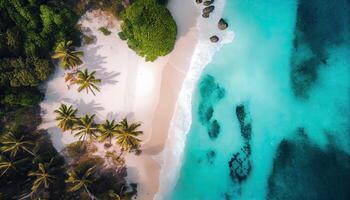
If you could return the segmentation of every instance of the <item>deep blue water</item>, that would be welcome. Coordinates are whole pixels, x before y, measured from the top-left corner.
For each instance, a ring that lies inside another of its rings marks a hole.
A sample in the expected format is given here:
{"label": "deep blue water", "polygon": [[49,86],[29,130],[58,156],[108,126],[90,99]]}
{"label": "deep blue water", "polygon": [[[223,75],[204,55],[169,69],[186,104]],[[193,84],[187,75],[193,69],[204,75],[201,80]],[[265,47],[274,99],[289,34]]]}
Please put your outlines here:
{"label": "deep blue water", "polygon": [[261,199],[279,199],[283,200],[306,199],[350,199],[350,0],[227,0],[223,16],[229,23],[236,36],[233,42],[224,46],[214,57],[203,73],[195,91],[192,110],[193,122],[187,138],[183,164],[175,188],[166,199],[177,200]]}

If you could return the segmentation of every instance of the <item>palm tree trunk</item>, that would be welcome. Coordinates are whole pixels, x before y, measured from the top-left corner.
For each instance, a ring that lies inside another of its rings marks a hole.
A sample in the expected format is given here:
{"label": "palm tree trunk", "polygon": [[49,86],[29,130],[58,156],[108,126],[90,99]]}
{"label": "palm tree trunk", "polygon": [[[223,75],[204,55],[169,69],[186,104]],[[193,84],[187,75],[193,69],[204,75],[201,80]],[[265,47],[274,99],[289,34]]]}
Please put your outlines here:
{"label": "palm tree trunk", "polygon": [[118,154],[118,159],[124,154],[124,150],[121,150],[119,156]]}
{"label": "palm tree trunk", "polygon": [[97,200],[97,198],[92,194],[90,192],[86,186],[84,184],[84,188],[91,200]]}

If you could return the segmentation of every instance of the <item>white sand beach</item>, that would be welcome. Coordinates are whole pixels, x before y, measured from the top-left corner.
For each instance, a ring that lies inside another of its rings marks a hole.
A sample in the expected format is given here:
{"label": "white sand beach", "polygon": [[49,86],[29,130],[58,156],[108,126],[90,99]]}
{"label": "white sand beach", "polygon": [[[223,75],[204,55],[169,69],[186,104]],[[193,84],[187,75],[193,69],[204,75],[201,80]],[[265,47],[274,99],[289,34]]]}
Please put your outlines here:
{"label": "white sand beach", "polygon": [[[141,130],[145,132],[142,138],[142,155],[129,154],[126,156],[127,178],[129,182],[138,184],[138,194],[137,199],[144,200],[154,199],[155,194],[159,192],[159,180],[161,168],[168,156],[173,156],[168,150],[164,152],[165,143],[171,148],[171,141],[167,140],[168,132],[175,133],[181,117],[181,108],[177,108],[178,115],[173,115],[178,103],[178,96],[181,90],[186,92],[182,95],[190,95],[199,74],[221,43],[214,44],[209,41],[209,37],[213,34],[221,36],[217,28],[217,20],[221,15],[219,11],[212,19],[201,19],[200,12],[203,7],[196,5],[194,1],[171,0],[168,6],[178,26],[178,35],[174,50],[168,55],[158,59],[154,62],[147,62],[129,49],[125,41],[121,40],[118,36],[120,22],[106,12],[97,10],[86,13],[80,20],[81,27],[86,35],[93,36],[95,40],[94,44],[83,45],[79,50],[84,51],[83,64],[80,69],[88,68],[89,72],[95,69],[97,78],[103,79],[99,89],[102,90],[95,95],[83,91],[79,93],[74,85],[68,88],[64,80],[65,73],[57,66],[54,74],[45,85],[46,95],[45,99],[41,104],[43,121],[40,128],[48,130],[54,145],[59,152],[67,145],[77,140],[68,132],[62,133],[57,126],[54,110],[58,108],[61,103],[72,105],[79,110],[79,115],[88,114],[96,114],[96,122],[100,123],[106,119],[120,120],[126,116],[131,121],[142,123]],[[107,36],[97,29],[104,25],[113,33]],[[102,144],[97,144],[98,148],[97,154],[103,155],[106,151]],[[190,98],[185,98],[188,110],[183,114],[190,115]],[[186,76],[191,76],[186,85],[184,81]],[[189,68],[195,66],[191,73],[187,74]],[[214,30],[199,33],[199,29],[204,30]],[[201,25],[197,25],[198,20],[202,21]],[[197,55],[193,57],[195,50]]]}
{"label": "white sand beach", "polygon": [[[178,94],[191,61],[193,52],[198,41],[198,32],[196,24],[196,19],[199,13],[193,2],[177,0],[169,2],[169,7],[178,25],[178,38],[173,52],[166,56],[158,59],[154,62],[146,62],[129,49],[125,41],[121,40],[117,35],[119,31],[119,22],[107,13],[100,11],[88,12],[81,18],[80,22],[85,34],[95,37],[95,43],[83,46],[79,49],[86,53],[82,59],[84,63],[79,69],[96,70],[96,77],[103,79],[100,87],[101,91],[94,95],[83,91],[79,93],[74,85],[68,88],[64,81],[65,72],[57,66],[55,72],[45,85],[46,95],[45,99],[41,104],[43,121],[40,128],[47,129],[57,150],[60,151],[67,145],[77,140],[68,132],[62,133],[56,123],[54,110],[58,108],[61,103],[72,105],[79,110],[79,115],[86,114],[96,114],[97,123],[103,122],[106,118],[119,120],[127,116],[130,121],[142,122],[141,130],[145,131],[142,137],[142,154],[138,156],[129,153],[126,158],[126,166],[128,170],[128,181],[138,184],[138,199],[146,200],[153,199],[154,194],[158,191],[160,167],[159,153],[163,150]],[[105,25],[113,33],[108,36],[103,35],[98,29]],[[103,147],[99,145],[99,153]]]}

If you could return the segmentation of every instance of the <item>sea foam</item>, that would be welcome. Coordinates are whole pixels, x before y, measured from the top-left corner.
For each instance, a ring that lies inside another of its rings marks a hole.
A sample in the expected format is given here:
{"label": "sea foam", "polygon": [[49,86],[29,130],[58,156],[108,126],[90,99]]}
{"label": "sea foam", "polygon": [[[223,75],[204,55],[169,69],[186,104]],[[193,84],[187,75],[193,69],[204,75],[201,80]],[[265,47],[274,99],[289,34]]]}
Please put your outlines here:
{"label": "sea foam", "polygon": [[[197,29],[199,30],[198,39],[192,58],[189,69],[184,80],[181,90],[179,94],[174,113],[169,127],[168,136],[164,150],[161,154],[162,160],[161,166],[159,191],[155,196],[154,200],[162,200],[167,199],[174,187],[178,178],[180,169],[182,165],[184,149],[185,149],[186,137],[190,129],[192,121],[192,96],[198,80],[203,70],[207,64],[211,62],[212,58],[217,51],[225,44],[232,42],[234,37],[234,32],[230,30],[224,31],[220,31],[217,27],[218,22],[222,15],[226,1],[227,0],[219,0],[215,2],[215,10],[208,19],[205,19],[200,16],[197,17]],[[220,38],[220,42],[216,44],[212,43],[209,39],[212,35],[216,35]],[[197,8],[201,11],[204,7],[197,4]]]}

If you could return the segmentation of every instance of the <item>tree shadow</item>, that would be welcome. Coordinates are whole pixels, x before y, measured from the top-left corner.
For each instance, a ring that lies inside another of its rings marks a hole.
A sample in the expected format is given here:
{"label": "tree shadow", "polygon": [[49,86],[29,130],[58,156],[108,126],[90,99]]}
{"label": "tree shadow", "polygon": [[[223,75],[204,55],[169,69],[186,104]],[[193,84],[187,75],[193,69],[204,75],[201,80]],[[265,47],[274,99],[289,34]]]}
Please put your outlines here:
{"label": "tree shadow", "polygon": [[95,70],[98,77],[99,78],[101,79],[101,85],[100,83],[101,87],[103,85],[110,84],[114,85],[120,81],[116,80],[116,78],[122,73],[118,72],[107,72],[106,68],[101,67],[100,69]]}
{"label": "tree shadow", "polygon": [[118,113],[111,112],[107,113],[106,118],[106,119],[111,120],[116,120],[116,121],[122,116]]}
{"label": "tree shadow", "polygon": [[60,151],[65,148],[66,144],[65,145],[62,141],[63,135],[64,133],[56,126],[52,126],[54,127],[47,128],[46,130],[49,135],[50,138],[53,145],[57,151]]}
{"label": "tree shadow", "polygon": [[79,113],[84,115],[87,114],[94,114],[100,111],[104,110],[100,103],[96,103],[95,100],[93,100],[89,102],[87,102],[82,99],[78,100],[76,100],[71,103],[77,108]]}
{"label": "tree shadow", "polygon": [[83,64],[84,66],[86,62],[88,65],[84,67],[88,68],[90,70],[95,70],[101,68],[102,68],[102,64],[106,63],[105,59],[107,58],[107,57],[99,55],[97,51],[103,47],[100,45],[98,46],[92,47],[88,46],[87,45],[85,49],[79,49],[84,51],[84,55],[82,59],[84,64]]}
{"label": "tree shadow", "polygon": [[134,112],[129,112],[131,113],[127,113],[125,116],[125,118],[129,119],[127,120],[130,121],[134,122],[135,120],[135,113]]}

